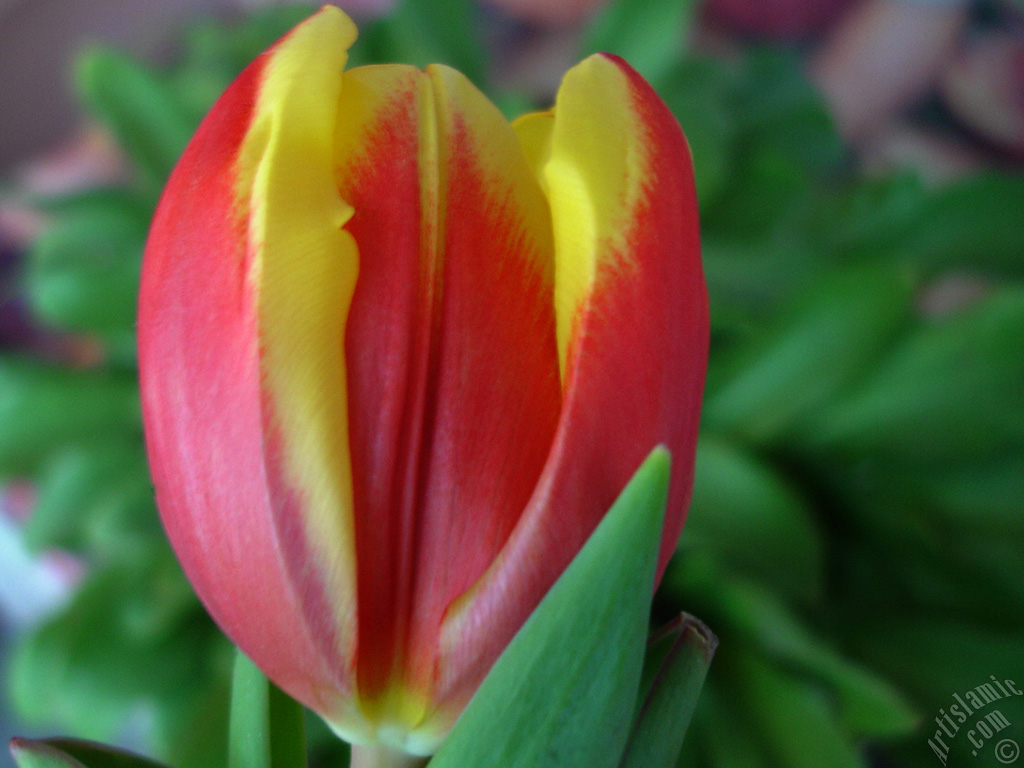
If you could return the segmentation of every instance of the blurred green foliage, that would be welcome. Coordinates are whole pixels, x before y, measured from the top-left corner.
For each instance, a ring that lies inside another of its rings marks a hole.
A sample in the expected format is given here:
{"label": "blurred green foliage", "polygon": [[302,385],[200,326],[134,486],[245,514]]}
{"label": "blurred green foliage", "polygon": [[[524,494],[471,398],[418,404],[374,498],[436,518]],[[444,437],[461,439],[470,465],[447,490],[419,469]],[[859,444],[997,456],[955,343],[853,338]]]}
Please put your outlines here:
{"label": "blurred green foliage", "polygon": [[[614,0],[585,35],[580,52],[606,49],[630,57],[661,93],[687,131],[695,162],[713,318],[712,354],[691,517],[656,604],[659,614],[693,611],[713,628],[722,641],[679,765],[713,768],[867,766],[867,748],[902,766],[934,765],[928,725],[954,692],[1019,670],[1024,604],[1024,228],[1014,224],[1024,208],[1024,177],[988,171],[935,189],[906,173],[867,177],[856,171],[793,53],[765,48],[726,62],[687,53],[690,5],[676,2]],[[232,25],[201,23],[184,32],[179,62],[159,70],[109,50],[92,51],[80,63],[77,82],[86,109],[112,132],[137,169],[130,184],[37,202],[51,223],[29,252],[23,288],[40,323],[101,342],[104,362],[84,369],[9,354],[0,359],[0,474],[34,479],[40,495],[25,534],[34,549],[63,548],[84,557],[90,571],[72,603],[20,644],[9,691],[24,716],[59,720],[75,735],[108,740],[139,710],[153,723],[153,753],[175,765],[217,768],[224,764],[230,652],[185,583],[159,529],[145,467],[135,381],[133,327],[136,284],[146,228],[161,185],[195,125],[235,73],[310,10],[289,5]],[[474,6],[464,0],[404,2],[393,15],[368,25],[353,56],[357,62],[446,60],[471,74],[501,104],[530,102],[530,94],[494,92]],[[924,312],[922,298],[950,275],[968,276],[982,288],[946,312]],[[312,720],[313,763],[342,765],[345,755]]]}

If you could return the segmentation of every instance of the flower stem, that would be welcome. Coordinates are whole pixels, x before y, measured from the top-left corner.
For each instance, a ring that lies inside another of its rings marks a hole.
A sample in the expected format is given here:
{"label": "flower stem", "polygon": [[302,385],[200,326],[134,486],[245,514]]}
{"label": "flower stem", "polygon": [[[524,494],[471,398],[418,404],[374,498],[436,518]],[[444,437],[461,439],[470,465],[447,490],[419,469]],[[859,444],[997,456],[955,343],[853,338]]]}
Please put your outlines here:
{"label": "flower stem", "polygon": [[428,758],[420,757],[401,752],[382,745],[353,745],[351,751],[351,759],[350,768],[420,768],[426,765]]}

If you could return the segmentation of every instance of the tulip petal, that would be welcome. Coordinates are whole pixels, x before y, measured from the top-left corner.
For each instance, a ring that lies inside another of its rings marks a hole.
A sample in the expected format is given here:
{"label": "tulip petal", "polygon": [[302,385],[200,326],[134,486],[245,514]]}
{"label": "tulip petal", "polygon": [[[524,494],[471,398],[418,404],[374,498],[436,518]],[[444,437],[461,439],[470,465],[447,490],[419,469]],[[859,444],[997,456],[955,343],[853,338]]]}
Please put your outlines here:
{"label": "tulip petal", "polygon": [[673,456],[672,480],[659,565],[659,578],[676,544],[688,502],[708,341],[708,307],[700,260],[696,198],[688,146],[678,123],[646,82],[619,58],[597,54],[567,73],[552,113],[524,117],[515,127],[551,205],[555,248],[555,300],[564,403],[553,446],[533,497],[495,564],[474,588],[452,606],[446,619],[439,675],[441,696],[451,695],[455,711],[463,691],[472,691],[493,660],[582,545],[653,445],[666,444]]}
{"label": "tulip petal", "polygon": [[339,621],[354,605],[352,562],[351,506],[344,384],[344,362],[339,343],[355,275],[355,250],[349,235],[339,229],[349,212],[332,183],[334,121],[346,52],[356,33],[349,19],[329,6],[296,29],[248,68],[220,99],[198,131],[171,178],[155,219],[145,257],[139,319],[143,405],[151,465],[164,524],[190,579],[218,623],[280,687],[339,726],[359,729],[359,716],[351,707],[353,642],[351,620]]}
{"label": "tulip petal", "polygon": [[279,531],[279,547],[294,584],[311,591],[302,599],[323,652],[351,658],[354,646],[355,584],[352,487],[345,360],[341,345],[358,269],[358,253],[351,235],[343,229],[353,210],[338,193],[333,173],[335,128],[347,50],[355,40],[355,26],[338,8],[328,6],[293,31],[277,49],[264,76],[251,125],[239,153],[240,178],[236,188],[248,221],[249,277],[255,292],[263,392],[264,452],[268,490]]}
{"label": "tulip petal", "polygon": [[443,66],[426,70],[389,66],[358,68],[344,75],[337,143],[337,185],[356,213],[345,226],[359,245],[360,270],[346,335],[354,490],[359,622],[358,653],[359,692],[369,716],[392,720],[381,727],[408,732],[426,713],[433,688],[441,622],[450,603],[478,580],[497,556],[526,506],[547,456],[561,404],[552,292],[550,213],[512,130],[494,106],[461,75]]}

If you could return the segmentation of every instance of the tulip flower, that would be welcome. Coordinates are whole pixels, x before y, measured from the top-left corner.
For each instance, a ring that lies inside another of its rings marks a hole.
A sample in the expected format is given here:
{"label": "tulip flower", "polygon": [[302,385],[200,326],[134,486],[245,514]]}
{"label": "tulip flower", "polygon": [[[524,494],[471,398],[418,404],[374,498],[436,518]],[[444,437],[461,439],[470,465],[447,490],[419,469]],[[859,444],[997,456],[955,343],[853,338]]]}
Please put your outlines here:
{"label": "tulip flower", "polygon": [[162,519],[183,567],[214,619],[271,679],[354,743],[384,744],[414,755],[434,752],[502,650],[574,557],[639,465],[656,445],[666,445],[675,459],[660,559],[662,571],[678,539],[689,497],[708,331],[691,163],[682,130],[652,89],[623,61],[608,55],[592,56],[567,74],[553,110],[508,122],[462,75],[446,67],[369,66],[343,71],[357,31],[341,10],[328,6],[300,25],[246,69],[212,108],[173,172],[156,214],[144,260],[139,321],[141,382],[148,451]]}

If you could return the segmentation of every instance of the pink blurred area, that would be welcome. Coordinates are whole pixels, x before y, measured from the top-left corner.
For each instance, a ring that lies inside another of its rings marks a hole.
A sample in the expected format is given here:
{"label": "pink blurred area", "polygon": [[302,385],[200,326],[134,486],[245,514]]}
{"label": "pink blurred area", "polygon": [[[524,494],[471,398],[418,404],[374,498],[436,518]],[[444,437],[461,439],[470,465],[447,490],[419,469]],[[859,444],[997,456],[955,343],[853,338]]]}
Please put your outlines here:
{"label": "pink blurred area", "polygon": [[836,20],[846,8],[854,4],[855,0],[709,0],[706,7],[709,17],[743,34],[786,40],[800,39],[820,31]]}
{"label": "pink blurred area", "polygon": [[[869,169],[881,170],[895,166],[914,168],[928,181],[941,182],[985,165],[1017,164],[1024,155],[1024,4],[1006,0],[723,0],[705,0],[702,31],[721,51],[758,43],[797,44],[804,57],[808,73],[821,92],[840,133]],[[929,104],[932,114],[945,117],[922,122],[916,116]],[[990,21],[978,24],[976,11],[980,5]],[[1001,19],[994,28],[991,17]]]}
{"label": "pink blurred area", "polygon": [[537,24],[562,27],[578,24],[589,17],[605,4],[605,0],[488,0],[489,4],[499,8],[510,15],[521,20]]}
{"label": "pink blurred area", "polygon": [[1024,32],[1018,31],[998,30],[972,35],[944,69],[940,89],[945,102],[960,122],[988,142],[1024,157]]}

